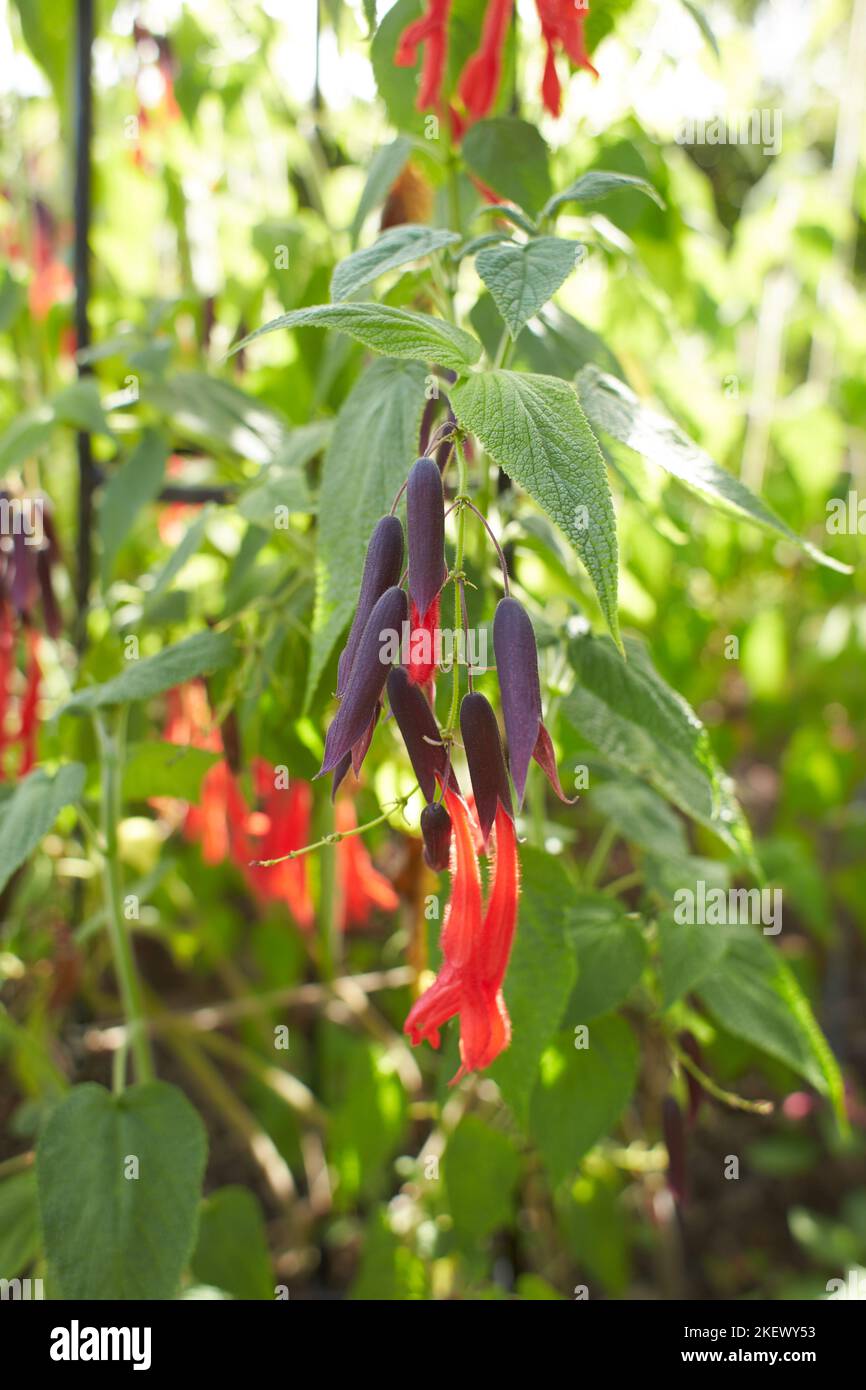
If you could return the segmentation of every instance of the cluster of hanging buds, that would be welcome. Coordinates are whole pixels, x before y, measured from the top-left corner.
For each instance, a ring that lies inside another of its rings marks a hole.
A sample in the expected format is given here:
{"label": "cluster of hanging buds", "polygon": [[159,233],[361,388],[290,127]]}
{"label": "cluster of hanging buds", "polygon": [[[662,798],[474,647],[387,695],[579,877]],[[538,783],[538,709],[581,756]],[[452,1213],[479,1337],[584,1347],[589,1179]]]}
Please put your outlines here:
{"label": "cluster of hanging buds", "polygon": [[[3,523],[0,529],[0,782],[10,770],[19,778],[29,774],[36,761],[39,724],[38,710],[42,675],[39,656],[41,635],[37,622],[37,610],[40,605],[45,631],[55,640],[62,633],[62,620],[53,586],[52,571],[61,554],[50,509],[45,498],[17,497],[0,488],[0,515]],[[24,650],[24,678],[18,672],[17,649],[20,637]],[[15,769],[7,768],[8,750],[18,747]],[[11,710],[17,700],[17,718]]]}
{"label": "cluster of hanging buds", "polygon": [[[493,108],[501,82],[504,50],[513,9],[513,0],[488,0],[478,47],[466,63],[456,82],[458,104],[447,105],[447,113],[453,137],[459,140],[469,124],[487,116]],[[451,0],[427,0],[425,13],[401,33],[395,55],[395,65],[414,67],[418,61],[418,49],[424,48],[416,103],[418,110],[446,113],[444,87],[447,72],[448,40]],[[535,0],[547,52],[542,85],[542,101],[552,116],[561,115],[562,89],[556,62],[557,51],[561,51],[573,66],[599,76],[587,53],[584,28],[589,12],[589,0]]]}
{"label": "cluster of hanging buds", "polygon": [[[414,1045],[426,1040],[438,1048],[440,1027],[454,1016],[460,1017],[460,1075],[488,1066],[510,1042],[510,1025],[502,989],[517,922],[519,863],[511,788],[497,720],[490,702],[471,686],[459,705],[459,732],[468,767],[473,798],[463,797],[451,760],[457,737],[459,675],[456,671],[451,717],[444,731],[438,724],[434,704],[440,594],[450,575],[445,561],[445,495],[437,453],[446,467],[451,451],[441,451],[443,437],[455,432],[451,416],[427,441],[430,452],[416,460],[405,484],[408,557],[403,590],[404,535],[395,507],[377,523],[369,543],[355,616],[338,664],[339,709],[328,730],[320,775],[332,773],[334,793],[351,767],[358,776],[386,698],[426,802],[420,818],[426,864],[437,872],[449,867],[453,884],[440,935],[443,963],[436,980],[416,1002],[404,1026]],[[535,637],[529,617],[508,591],[508,574],[501,548],[497,545],[505,593],[496,610],[493,638],[512,779],[521,806],[530,760],[536,759],[563,800],[549,735],[543,723]],[[478,851],[488,855],[490,867],[485,905]],[[457,586],[465,626],[464,577],[458,569],[450,577]],[[488,526],[467,497],[457,497],[450,510],[467,506]]]}

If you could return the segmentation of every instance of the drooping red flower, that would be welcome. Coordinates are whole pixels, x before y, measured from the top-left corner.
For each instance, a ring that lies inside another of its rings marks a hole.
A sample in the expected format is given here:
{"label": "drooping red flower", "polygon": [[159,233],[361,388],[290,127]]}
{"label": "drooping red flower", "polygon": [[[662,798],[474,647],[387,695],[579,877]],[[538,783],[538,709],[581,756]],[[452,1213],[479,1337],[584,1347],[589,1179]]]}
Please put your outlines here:
{"label": "drooping red flower", "polygon": [[424,53],[421,75],[415,106],[421,111],[441,109],[442,89],[446,70],[448,39],[448,22],[452,0],[428,0],[427,8],[421,17],[406,27],[400,36],[395,56],[396,66],[414,67],[417,62],[419,45],[424,47]]}
{"label": "drooping red flower", "polygon": [[585,43],[584,26],[589,14],[589,0],[536,0],[536,6],[547,51],[542,87],[542,96],[545,107],[556,118],[561,114],[562,94],[561,85],[556,66],[555,56],[556,46],[561,47],[573,65],[589,72],[595,77],[599,75],[589,57]]}
{"label": "drooping red flower", "polygon": [[36,761],[36,749],[39,725],[38,716],[38,706],[42,674],[39,659],[39,648],[40,634],[35,628],[28,628],[26,635],[27,661],[25,689],[21,703],[20,724],[21,759],[18,776],[24,777],[32,770]]}
{"label": "drooping red flower", "polygon": [[485,15],[479,48],[466,63],[458,83],[458,93],[470,117],[475,121],[488,115],[494,104],[502,73],[503,53],[512,11],[512,0],[490,0]]}
{"label": "drooping red flower", "polygon": [[[488,0],[478,49],[469,58],[457,80],[456,92],[463,109],[449,104],[446,109],[443,88],[446,70],[450,0],[429,0],[424,16],[403,30],[394,59],[398,66],[415,66],[419,44],[424,44],[425,51],[416,104],[419,110],[433,110],[449,118],[452,139],[458,144],[470,124],[489,115],[494,105],[502,77],[503,57],[514,0]],[[563,52],[573,65],[598,76],[587,51],[584,28],[589,12],[589,0],[535,0],[547,52],[542,84],[542,98],[545,108],[554,116],[561,115],[562,89],[556,63],[557,50]],[[499,199],[482,188],[482,192],[494,203]]]}
{"label": "drooping red flower", "polygon": [[425,687],[431,682],[437,669],[436,656],[436,638],[440,620],[440,601],[437,595],[423,617],[414,602],[410,602],[410,628],[408,656],[406,668],[411,684]]}
{"label": "drooping red flower", "polygon": [[[343,905],[342,930],[367,925],[374,910],[392,912],[399,906],[399,899],[390,881],[376,869],[360,835],[350,835],[337,843],[337,850]],[[340,833],[357,828],[357,820],[352,802],[345,799],[338,802],[336,808],[336,828]]]}
{"label": "drooping red flower", "polygon": [[486,910],[482,913],[481,881],[475,846],[476,833],[467,805],[457,793],[449,790],[444,797],[454,830],[452,841],[452,889],[441,936],[443,964],[435,981],[413,1006],[404,1027],[414,1046],[425,1040],[438,1049],[440,1027],[459,1013],[461,1065],[451,1084],[470,1071],[486,1068],[509,1045],[511,1030],[502,990],[516,925],[519,893],[519,868],[515,827],[503,806],[497,808],[493,838],[493,860],[491,884]]}

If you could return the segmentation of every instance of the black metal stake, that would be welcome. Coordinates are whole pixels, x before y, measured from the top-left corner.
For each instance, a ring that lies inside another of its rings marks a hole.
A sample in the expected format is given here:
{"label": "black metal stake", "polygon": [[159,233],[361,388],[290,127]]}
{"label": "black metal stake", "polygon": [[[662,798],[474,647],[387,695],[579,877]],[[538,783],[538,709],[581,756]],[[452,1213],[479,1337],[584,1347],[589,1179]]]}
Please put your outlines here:
{"label": "black metal stake", "polygon": [[[75,74],[74,263],[76,347],[80,355],[90,344],[89,302],[90,288],[89,236],[91,213],[91,183],[92,91],[91,57],[94,31],[94,0],[78,0],[76,21]],[[90,433],[83,431],[77,434],[79,477],[76,592],[77,612],[75,635],[76,647],[80,654],[86,645],[87,616],[92,574],[93,501],[97,476],[94,466]],[[78,379],[90,374],[92,367],[78,357]]]}

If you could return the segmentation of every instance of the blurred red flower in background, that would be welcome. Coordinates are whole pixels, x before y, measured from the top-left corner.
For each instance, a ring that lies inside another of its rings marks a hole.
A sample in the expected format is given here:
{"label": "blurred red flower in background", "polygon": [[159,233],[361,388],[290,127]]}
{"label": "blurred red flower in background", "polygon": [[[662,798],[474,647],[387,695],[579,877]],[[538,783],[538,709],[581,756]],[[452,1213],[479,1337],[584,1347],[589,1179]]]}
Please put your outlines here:
{"label": "blurred red flower in background", "polygon": [[[501,81],[504,52],[514,0],[488,0],[478,49],[466,62],[457,80],[456,91],[463,109],[448,107],[452,134],[457,141],[461,138],[468,124],[488,116],[493,108]],[[423,46],[424,54],[416,104],[419,110],[445,114],[444,86],[447,64],[450,0],[429,0],[424,15],[405,29],[399,38],[394,61],[397,66],[415,66],[418,60],[418,48]],[[560,48],[573,65],[598,76],[586,49],[584,26],[589,14],[589,0],[535,0],[547,52],[542,85],[542,98],[545,108],[554,116],[561,115],[562,89],[556,66],[556,49]]]}
{"label": "blurred red flower in background", "polygon": [[[261,902],[278,901],[285,903],[299,926],[308,931],[315,919],[306,855],[268,866],[251,861],[277,859],[304,847],[310,840],[313,793],[309,782],[295,779],[289,783],[284,771],[257,757],[252,764],[257,806],[250,808],[225,756],[204,774],[198,804],[177,803],[170,798],[153,799],[155,806],[171,821],[180,821],[186,838],[200,843],[204,861],[212,865],[229,860],[239,868],[255,897]],[[393,912],[400,902],[390,881],[376,869],[360,835],[339,841],[336,849],[343,909],[341,930],[368,925],[373,911]],[[223,736],[213,717],[204,685],[196,680],[170,690],[164,736],[168,742],[225,753]],[[353,802],[343,798],[336,806],[336,829],[341,832],[357,828]]]}

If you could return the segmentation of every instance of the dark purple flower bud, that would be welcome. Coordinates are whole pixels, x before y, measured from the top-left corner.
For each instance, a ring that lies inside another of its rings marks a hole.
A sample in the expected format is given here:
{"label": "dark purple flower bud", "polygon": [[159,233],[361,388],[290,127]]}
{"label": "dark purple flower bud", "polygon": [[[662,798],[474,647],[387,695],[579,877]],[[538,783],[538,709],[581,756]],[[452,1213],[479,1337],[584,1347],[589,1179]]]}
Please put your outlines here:
{"label": "dark purple flower bud", "polygon": [[415,462],[409,474],[407,486],[408,568],[408,587],[410,596],[422,622],[430,607],[442,588],[447,573],[444,556],[444,495],[441,475],[435,460],[423,456]]}
{"label": "dark purple flower bud", "polygon": [[351,749],[343,757],[333,771],[331,795],[332,802],[335,801],[336,795],[339,788],[351,766]]}
{"label": "dark purple flower bud", "polygon": [[567,798],[561,788],[550,736],[543,723],[536,643],[531,621],[517,599],[505,597],[497,605],[493,627],[494,650],[502,701],[511,772],[518,798],[518,806],[522,806],[529,763],[533,756],[545,773],[558,797],[565,802],[576,800]]}
{"label": "dark purple flower bud", "polygon": [[431,869],[437,872],[447,869],[449,865],[452,833],[452,826],[450,817],[441,803],[432,803],[423,809],[420,819],[420,826],[424,842],[424,860]]}
{"label": "dark purple flower bud", "polygon": [[397,516],[386,515],[377,523],[368,546],[355,616],[344,648],[338,663],[337,695],[343,695],[361,637],[374,605],[387,589],[399,583],[403,561],[403,528]]}
{"label": "dark purple flower bud", "polygon": [[470,775],[476,810],[485,845],[489,837],[499,802],[513,821],[513,808],[498,723],[491,705],[482,694],[475,692],[466,695],[462,700],[460,712],[460,727]]}
{"label": "dark purple flower bud", "polygon": [[381,701],[378,701],[372,719],[360,738],[334,769],[331,794],[332,802],[335,798],[338,789],[351,766],[355,779],[359,778],[362,765],[370,746],[381,711]]}
{"label": "dark purple flower bud", "polygon": [[378,719],[382,708],[380,699],[377,703],[370,722],[358,741],[352,746],[351,753],[352,768],[356,779],[359,777],[362,765],[370,746]]}
{"label": "dark purple flower bud", "polygon": [[[687,1119],[690,1126],[694,1125],[705,1094],[704,1090],[697,1078],[683,1066],[682,1070],[685,1077],[688,1095],[688,1104]],[[692,1032],[684,1031],[678,1035],[678,1041],[682,1050],[700,1070],[704,1071],[704,1063],[699,1045]]]}
{"label": "dark purple flower bud", "polygon": [[14,607],[20,616],[28,616],[37,596],[38,588],[36,569],[36,554],[34,548],[28,544],[22,529],[16,527],[13,536],[14,571],[11,588],[11,596]]}
{"label": "dark purple flower bud", "polygon": [[51,576],[51,562],[49,550],[45,548],[37,552],[36,565],[37,577],[40,591],[46,630],[51,637],[56,640],[62,634],[62,619],[54,591]]}
{"label": "dark purple flower bud", "polygon": [[390,667],[383,650],[387,637],[393,637],[393,645],[398,646],[403,622],[407,620],[407,601],[405,592],[393,585],[375,603],[359,640],[341,704],[327,734],[323,764],[317,776],[332,771],[363,736],[374,718]]}
{"label": "dark purple flower bud", "polygon": [[456,778],[449,769],[448,756],[433,712],[420,687],[411,683],[404,667],[395,667],[389,674],[387,688],[391,711],[400,730],[414,771],[426,801],[430,803],[434,799],[437,781],[443,783],[447,773],[450,786],[457,790]]}
{"label": "dark purple flower bud", "polygon": [[663,1134],[668,1153],[668,1185],[675,1200],[679,1204],[685,1203],[687,1194],[686,1141],[682,1113],[676,1100],[671,1096],[666,1096],[662,1106],[662,1118]]}

